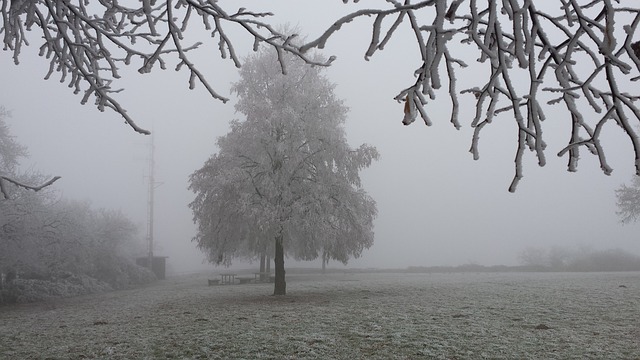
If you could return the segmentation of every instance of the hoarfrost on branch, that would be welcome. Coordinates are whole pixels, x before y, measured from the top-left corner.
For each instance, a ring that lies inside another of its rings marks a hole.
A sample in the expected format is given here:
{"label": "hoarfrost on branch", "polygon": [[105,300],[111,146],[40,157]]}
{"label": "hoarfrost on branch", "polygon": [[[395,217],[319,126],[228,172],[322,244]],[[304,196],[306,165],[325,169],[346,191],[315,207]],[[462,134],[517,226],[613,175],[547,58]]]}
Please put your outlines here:
{"label": "hoarfrost on branch", "polygon": [[148,130],[139,127],[133,119],[115,98],[115,94],[123,90],[112,88],[115,79],[120,78],[119,66],[128,66],[137,61],[139,73],[149,73],[156,65],[163,69],[167,67],[165,57],[171,53],[179,58],[175,70],[186,69],[189,73],[189,88],[193,89],[197,83],[202,84],[213,98],[226,102],[227,98],[217,93],[202,73],[189,58],[189,52],[199,47],[201,42],[188,43],[185,34],[188,27],[197,26],[193,21],[200,21],[205,29],[217,43],[220,56],[231,60],[238,68],[241,63],[231,40],[227,33],[227,27],[238,25],[254,39],[254,51],[262,42],[276,49],[280,59],[284,52],[295,53],[309,64],[324,65],[329,63],[317,64],[303,54],[284,37],[261,19],[273,15],[267,12],[252,12],[242,8],[234,12],[227,12],[214,1],[200,0],[174,0],[165,1],[145,0],[134,2],[137,7],[128,7],[116,1],[91,2],[87,0],[66,1],[46,0],[2,0],[0,9],[2,38],[4,49],[12,52],[14,61],[18,65],[22,47],[30,45],[26,32],[37,29],[44,40],[39,46],[39,54],[50,60],[47,79],[55,73],[76,93],[82,93],[82,104],[87,103],[91,97],[95,97],[95,104],[101,112],[109,108],[120,114],[128,125],[139,133],[148,134]]}
{"label": "hoarfrost on branch", "polygon": [[[640,121],[640,111],[634,102],[639,98],[620,89],[640,79],[640,42],[634,38],[640,18],[640,9],[624,1],[598,0],[589,1],[565,0],[544,4],[530,0],[479,1],[471,0],[403,2],[388,0],[389,9],[359,10],[338,20],[318,38],[301,47],[302,52],[314,47],[322,48],[342,26],[359,17],[373,17],[370,44],[365,54],[365,60],[383,49],[402,23],[408,23],[415,35],[415,43],[421,55],[421,66],[415,70],[415,82],[398,93],[395,100],[406,102],[403,123],[408,126],[419,115],[427,126],[432,123],[424,106],[435,100],[437,91],[444,85],[448,85],[448,92],[452,106],[450,120],[456,128],[460,128],[456,68],[468,66],[466,62],[452,54],[454,48],[477,54],[477,62],[488,63],[490,70],[484,83],[459,92],[475,96],[475,116],[471,122],[474,132],[470,149],[475,159],[479,158],[479,139],[481,131],[500,113],[510,112],[518,130],[515,160],[515,175],[509,189],[513,193],[523,175],[523,153],[528,149],[534,152],[540,167],[546,164],[542,122],[546,119],[541,90],[553,95],[546,100],[546,105],[562,105],[568,112],[571,129],[567,145],[558,152],[558,156],[568,155],[568,171],[576,171],[581,146],[597,157],[603,172],[610,175],[612,169],[607,162],[600,136],[604,125],[611,120],[619,125],[628,136],[634,147],[636,172],[640,176],[640,142],[633,128],[633,120]],[[527,73],[529,86],[523,92],[516,84],[518,71],[515,66]],[[443,84],[442,69],[446,69],[448,83]]]}
{"label": "hoarfrost on branch", "polygon": [[17,173],[20,158],[27,157],[27,151],[25,147],[18,143],[15,139],[6,123],[6,119],[12,114],[0,105],[0,200],[10,199],[14,189],[10,189],[9,183],[19,188],[36,191],[39,191],[57,181],[60,177],[56,176],[46,181],[36,180],[41,185],[32,185],[29,183],[34,183],[34,178],[24,179],[26,175]]}
{"label": "hoarfrost on branch", "polygon": [[[633,128],[634,121],[640,120],[640,111],[636,105],[637,96],[626,91],[640,78],[640,42],[634,37],[640,18],[640,9],[632,0],[561,0],[543,3],[530,0],[443,0],[405,1],[389,0],[379,8],[358,10],[341,17],[316,39],[300,46],[267,23],[270,12],[254,12],[241,8],[234,12],[227,12],[214,0],[141,1],[131,8],[112,2],[33,0],[1,0],[2,28],[4,49],[12,51],[17,63],[21,47],[29,44],[24,32],[38,28],[44,40],[40,47],[40,54],[50,59],[49,78],[55,71],[76,93],[83,93],[83,103],[93,96],[99,109],[111,108],[123,116],[126,123],[140,133],[149,133],[137,125],[114,97],[121,90],[110,87],[119,76],[118,67],[138,61],[140,73],[150,72],[155,65],[165,69],[167,55],[174,54],[179,59],[175,70],[185,69],[190,73],[189,88],[201,83],[214,98],[227,102],[226,98],[217,93],[189,57],[189,52],[202,44],[187,42],[185,31],[200,21],[217,43],[220,57],[230,59],[239,67],[240,62],[227,28],[236,24],[254,39],[254,51],[261,42],[276,50],[282,71],[286,72],[282,58],[285,53],[291,53],[311,64],[328,65],[332,60],[320,64],[304,54],[312,48],[322,48],[346,25],[357,18],[372,19],[371,40],[364,57],[368,60],[393,40],[401,26],[409,26],[420,55],[420,65],[415,71],[415,81],[397,93],[394,100],[406,102],[403,121],[407,126],[420,116],[427,126],[432,123],[425,108],[445,86],[452,106],[450,121],[459,129],[460,95],[473,97],[476,112],[470,124],[474,129],[470,149],[475,159],[479,158],[479,140],[481,131],[500,114],[509,113],[517,128],[514,177],[509,189],[514,192],[523,174],[523,155],[527,149],[533,152],[540,167],[546,164],[543,131],[544,111],[554,106],[562,106],[570,123],[566,146],[558,152],[558,156],[568,155],[568,171],[576,171],[581,147],[595,155],[604,174],[612,173],[600,139],[605,124],[611,121],[621,127],[634,147],[636,172],[640,175],[640,142]],[[459,91],[456,72],[470,61],[484,63],[489,69],[486,79]],[[522,86],[522,74],[529,80],[527,86]],[[474,59],[465,59],[475,53]]]}

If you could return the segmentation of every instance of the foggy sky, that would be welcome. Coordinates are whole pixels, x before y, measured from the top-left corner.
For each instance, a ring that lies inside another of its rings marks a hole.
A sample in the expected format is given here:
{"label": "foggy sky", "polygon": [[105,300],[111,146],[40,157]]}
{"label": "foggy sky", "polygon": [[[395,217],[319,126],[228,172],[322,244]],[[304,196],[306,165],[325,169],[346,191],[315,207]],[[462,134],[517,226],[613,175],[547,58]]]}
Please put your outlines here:
{"label": "foggy sky", "polygon": [[[354,147],[364,142],[378,147],[382,158],[363,173],[363,186],[377,202],[379,214],[375,224],[375,244],[358,259],[350,261],[349,267],[390,268],[475,263],[516,265],[518,253],[528,246],[547,247],[555,245],[568,247],[621,248],[640,254],[639,224],[621,226],[616,215],[614,189],[632,179],[634,158],[630,143],[613,124],[606,125],[604,144],[607,158],[614,171],[611,176],[603,175],[595,158],[583,151],[578,173],[566,172],[566,159],[554,155],[566,145],[568,120],[561,106],[548,107],[545,125],[547,166],[539,168],[532,153],[525,154],[524,177],[514,195],[506,191],[514,174],[513,161],[517,144],[517,130],[508,115],[502,115],[482,132],[479,161],[474,161],[468,151],[471,141],[472,98],[460,95],[462,130],[456,130],[449,122],[450,107],[446,93],[439,93],[437,101],[427,106],[435,125],[428,127],[419,119],[409,127],[402,126],[402,105],[392,99],[402,89],[413,82],[412,72],[420,64],[413,38],[400,32],[386,49],[366,62],[363,57],[370,40],[371,19],[347,24],[322,53],[339,57],[325,73],[337,85],[336,92],[350,109],[347,125],[348,138]],[[23,51],[20,66],[15,66],[9,52],[0,53],[0,104],[13,112],[8,124],[19,142],[29,148],[30,158],[23,160],[23,169],[63,177],[53,187],[64,197],[91,201],[93,206],[120,210],[140,225],[141,236],[145,236],[149,137],[135,133],[118,114],[108,110],[101,114],[92,104],[85,105],[54,75],[50,81],[43,81],[49,62],[37,56],[33,45]],[[239,78],[232,62],[219,59],[215,44],[205,37],[196,39],[210,43],[193,57],[218,92],[232,99],[227,105],[213,99],[200,86],[188,91],[188,73],[155,69],[150,75],[138,75],[136,66],[122,70],[123,79],[114,86],[126,89],[116,97],[141,127],[154,131],[156,150],[156,180],[161,183],[156,189],[155,226],[156,255],[167,255],[173,271],[188,271],[201,267],[202,256],[191,241],[195,231],[187,205],[194,197],[187,189],[189,175],[216,151],[215,139],[228,131],[228,121],[242,116],[234,112],[235,95],[229,93],[229,84]],[[269,23],[298,25],[310,40],[354,6],[338,2],[234,1],[231,9],[245,3],[251,10],[271,10],[276,14]],[[252,40],[235,31],[237,53],[249,54]],[[317,262],[299,266],[317,266]]]}

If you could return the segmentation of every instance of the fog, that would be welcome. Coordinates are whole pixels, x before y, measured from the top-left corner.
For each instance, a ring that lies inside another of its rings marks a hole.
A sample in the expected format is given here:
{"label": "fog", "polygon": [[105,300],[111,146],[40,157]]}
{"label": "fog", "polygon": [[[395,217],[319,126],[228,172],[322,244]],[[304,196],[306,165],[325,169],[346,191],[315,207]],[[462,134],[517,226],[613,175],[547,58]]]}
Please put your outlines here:
{"label": "fog", "polygon": [[[471,141],[472,98],[460,96],[462,130],[456,130],[449,122],[450,105],[445,93],[427,107],[435,124],[427,128],[420,120],[408,127],[401,125],[403,107],[392,98],[412,81],[412,72],[419,64],[412,38],[397,35],[388,47],[367,62],[362,58],[370,42],[370,20],[352,22],[330,41],[323,53],[338,58],[325,74],[337,84],[336,92],[350,108],[346,131],[353,147],[365,142],[377,147],[382,158],[363,173],[363,186],[377,202],[379,214],[375,223],[376,243],[359,258],[349,261],[348,268],[403,268],[409,266],[518,264],[518,254],[527,247],[590,247],[596,249],[620,248],[640,255],[638,224],[620,225],[616,212],[614,189],[632,178],[634,161],[631,144],[613,124],[605,126],[604,145],[613,175],[603,175],[596,160],[583,150],[578,173],[566,172],[567,159],[554,155],[566,145],[568,121],[561,106],[548,107],[545,126],[547,166],[539,168],[533,154],[525,154],[524,178],[514,194],[506,191],[513,177],[517,130],[506,114],[485,129],[480,142],[480,161],[474,161],[468,151]],[[63,177],[52,186],[62,196],[91,202],[94,206],[120,210],[140,225],[141,237],[146,227],[149,137],[135,133],[114,111],[99,112],[92,104],[85,105],[54,75],[50,81],[43,80],[49,65],[32,47],[23,50],[20,66],[15,66],[9,52],[0,55],[0,104],[13,113],[8,122],[18,141],[29,149],[30,157],[22,162],[24,169]],[[216,151],[215,139],[227,132],[229,121],[242,115],[234,112],[234,95],[229,93],[229,85],[239,77],[231,61],[220,60],[211,41],[194,57],[216,90],[232,100],[225,104],[211,98],[201,86],[188,91],[188,73],[155,69],[151,74],[139,75],[134,67],[122,71],[123,79],[114,86],[126,88],[116,97],[140,126],[153,131],[156,151],[155,231],[156,255],[168,256],[168,264],[175,273],[211,268],[191,241],[195,231],[188,205],[194,195],[187,190],[188,176]],[[353,5],[282,1],[264,3],[247,2],[250,9],[258,10],[261,5],[276,13],[270,23],[298,25],[310,39],[317,36]],[[251,49],[251,40],[236,32],[236,52],[247,55]],[[319,262],[293,264],[290,260],[288,266],[319,266]]]}

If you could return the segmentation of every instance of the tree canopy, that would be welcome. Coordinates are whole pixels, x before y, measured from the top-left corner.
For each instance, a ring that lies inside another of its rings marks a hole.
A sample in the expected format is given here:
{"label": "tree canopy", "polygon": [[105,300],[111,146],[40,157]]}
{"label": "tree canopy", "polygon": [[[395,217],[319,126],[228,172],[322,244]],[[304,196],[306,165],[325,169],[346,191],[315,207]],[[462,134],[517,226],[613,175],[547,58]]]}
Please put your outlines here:
{"label": "tree canopy", "polygon": [[[601,140],[605,125],[611,121],[621,128],[633,146],[636,171],[640,175],[640,141],[632,126],[640,117],[633,85],[640,77],[640,45],[636,30],[640,21],[640,9],[634,0],[563,0],[543,3],[530,0],[450,0],[385,1],[373,8],[362,8],[339,17],[325,32],[305,44],[295,43],[295,35],[282,34],[271,25],[272,12],[254,12],[244,7],[229,9],[230,5],[208,0],[140,1],[130,8],[118,2],[60,1],[47,0],[25,1],[3,0],[0,18],[4,49],[11,51],[15,62],[19,61],[22,47],[29,44],[29,31],[38,33],[40,55],[50,59],[49,77],[56,72],[86,102],[93,97],[99,110],[110,108],[119,113],[132,128],[141,133],[149,132],[138,126],[116,99],[121,89],[115,87],[122,66],[136,66],[141,73],[147,73],[155,67],[166,68],[169,56],[177,57],[176,71],[184,69],[189,73],[189,88],[201,83],[214,98],[224,101],[229,99],[217,93],[188,55],[202,44],[199,38],[190,40],[186,29],[202,28],[211,35],[221,57],[230,59],[237,67],[242,64],[229,29],[236,26],[253,40],[253,51],[263,43],[275,51],[284,73],[284,54],[292,54],[310,64],[329,65],[333,59],[319,61],[310,55],[310,50],[321,49],[355,19],[371,19],[371,39],[364,58],[369,59],[397,38],[398,28],[409,27],[420,57],[414,70],[415,81],[399,91],[394,100],[406,102],[403,124],[409,124],[419,116],[429,126],[433,121],[426,110],[443,92],[451,106],[451,123],[460,128],[459,112],[463,99],[471,98],[475,109],[470,125],[474,130],[470,152],[478,159],[480,132],[498,116],[517,125],[514,178],[509,189],[514,192],[523,174],[523,155],[530,149],[540,166],[546,165],[544,123],[555,105],[564,107],[563,120],[569,123],[566,146],[557,151],[558,156],[567,156],[568,170],[576,172],[581,148],[596,156],[604,173],[612,173]],[[472,62],[475,74],[477,65],[485,69],[486,77],[465,89],[458,89],[459,73]]]}
{"label": "tree canopy", "polygon": [[322,68],[309,66],[303,61],[286,53],[279,59],[287,66],[287,75],[282,74],[274,51],[262,50],[247,58],[240,72],[240,79],[232,88],[239,98],[236,108],[246,119],[233,121],[230,132],[218,140],[219,151],[190,177],[190,188],[196,195],[191,207],[198,230],[194,240],[208,255],[209,260],[218,264],[230,264],[234,257],[254,258],[262,253],[275,254],[276,285],[275,294],[285,294],[284,253],[296,259],[309,260],[322,256],[345,262],[373,244],[373,220],[376,215],[376,204],[361,187],[359,172],[378,158],[377,149],[366,144],[352,149],[347,142],[344,127],[347,109],[333,93],[334,86],[321,73]]}
{"label": "tree canopy", "polygon": [[634,176],[630,185],[624,184],[615,190],[617,200],[616,204],[618,209],[617,213],[622,223],[627,223],[637,221],[640,216],[640,178]]}

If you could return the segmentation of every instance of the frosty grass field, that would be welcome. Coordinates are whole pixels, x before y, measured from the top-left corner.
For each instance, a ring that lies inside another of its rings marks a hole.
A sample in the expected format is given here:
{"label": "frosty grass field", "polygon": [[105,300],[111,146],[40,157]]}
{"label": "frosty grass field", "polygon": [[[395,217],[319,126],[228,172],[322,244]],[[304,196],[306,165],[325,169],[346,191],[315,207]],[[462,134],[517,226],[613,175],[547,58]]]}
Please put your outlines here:
{"label": "frosty grass field", "polygon": [[216,275],[204,274],[174,277],[144,288],[37,303],[0,307],[0,359],[484,359],[640,359],[640,273],[476,273],[456,274],[343,273],[326,275],[288,275],[288,296],[272,297],[272,284],[254,284],[227,286],[207,286],[207,279]]}

